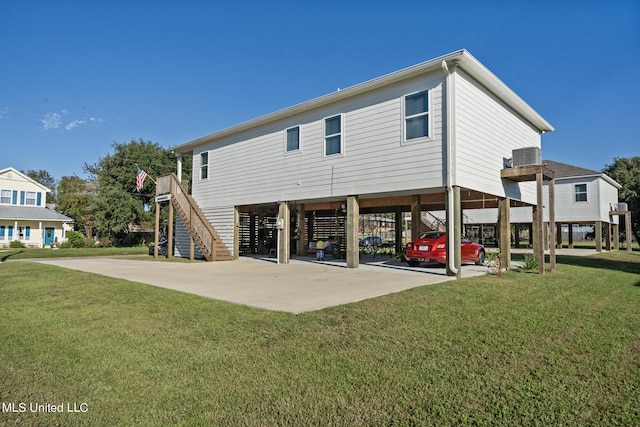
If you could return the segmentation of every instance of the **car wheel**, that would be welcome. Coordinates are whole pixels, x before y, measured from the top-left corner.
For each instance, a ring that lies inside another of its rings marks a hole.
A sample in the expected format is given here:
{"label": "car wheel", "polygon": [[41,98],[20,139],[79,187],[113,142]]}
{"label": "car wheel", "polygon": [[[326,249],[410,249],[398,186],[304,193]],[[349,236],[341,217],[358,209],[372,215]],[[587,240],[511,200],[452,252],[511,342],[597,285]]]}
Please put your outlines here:
{"label": "car wheel", "polygon": [[420,264],[420,262],[418,261],[408,261],[408,265],[412,267],[418,267]]}
{"label": "car wheel", "polygon": [[478,265],[483,265],[485,261],[485,253],[484,251],[480,251],[480,253],[478,259],[475,264]]}

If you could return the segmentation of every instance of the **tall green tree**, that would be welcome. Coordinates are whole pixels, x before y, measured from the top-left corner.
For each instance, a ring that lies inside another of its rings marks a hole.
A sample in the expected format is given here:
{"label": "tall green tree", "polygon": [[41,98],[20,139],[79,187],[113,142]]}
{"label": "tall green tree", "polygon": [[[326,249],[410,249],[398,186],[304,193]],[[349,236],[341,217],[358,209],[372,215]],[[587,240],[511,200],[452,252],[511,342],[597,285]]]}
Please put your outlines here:
{"label": "tall green tree", "polygon": [[50,189],[52,193],[47,193],[46,198],[46,203],[56,203],[56,180],[48,171],[44,170],[38,170],[28,169],[24,174],[30,178]]}
{"label": "tall green tree", "polygon": [[628,204],[628,207],[631,212],[632,220],[632,229],[636,238],[640,243],[640,157],[631,157],[629,158],[614,158],[614,162],[603,169],[603,172],[620,184],[622,187],[619,193],[619,200]]}
{"label": "tall green tree", "polygon": [[92,185],[77,176],[63,176],[57,188],[57,210],[74,219],[74,227],[76,231],[83,231],[85,236],[90,239],[93,237],[94,211],[94,206],[95,192]]}
{"label": "tall green tree", "polygon": [[[154,216],[155,180],[160,176],[176,172],[176,157],[172,152],[168,151],[155,142],[140,140],[133,140],[128,143],[116,143],[112,145],[113,153],[108,154],[97,162],[93,164],[85,164],[84,169],[90,176],[90,181],[94,183],[96,190],[96,195],[94,207],[95,220],[94,227],[99,237],[123,238],[128,232],[130,225],[152,226]],[[137,192],[136,181],[138,167],[145,171],[148,175],[141,190]],[[183,174],[190,178],[191,172],[191,158],[183,162]]]}

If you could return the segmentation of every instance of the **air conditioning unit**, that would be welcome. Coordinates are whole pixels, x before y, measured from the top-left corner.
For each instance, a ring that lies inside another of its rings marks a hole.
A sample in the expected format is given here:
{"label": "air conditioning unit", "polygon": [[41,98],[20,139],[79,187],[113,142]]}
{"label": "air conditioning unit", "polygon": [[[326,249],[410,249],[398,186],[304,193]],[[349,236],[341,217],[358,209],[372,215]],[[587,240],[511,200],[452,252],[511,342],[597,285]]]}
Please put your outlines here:
{"label": "air conditioning unit", "polygon": [[626,203],[619,203],[615,205],[616,211],[628,211],[628,204]]}
{"label": "air conditioning unit", "polygon": [[520,167],[536,165],[542,165],[541,151],[539,147],[526,147],[524,148],[516,149],[512,150],[512,163],[513,167]]}

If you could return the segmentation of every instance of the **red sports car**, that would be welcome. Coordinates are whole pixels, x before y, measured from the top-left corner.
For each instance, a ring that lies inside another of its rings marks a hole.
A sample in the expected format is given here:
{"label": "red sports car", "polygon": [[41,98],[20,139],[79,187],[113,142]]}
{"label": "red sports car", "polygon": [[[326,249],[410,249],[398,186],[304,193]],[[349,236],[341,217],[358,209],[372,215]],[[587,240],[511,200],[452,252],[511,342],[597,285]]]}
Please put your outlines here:
{"label": "red sports car", "polygon": [[[405,248],[404,258],[410,266],[417,266],[422,262],[436,262],[446,264],[446,233],[442,232],[426,232],[412,242],[407,244]],[[462,263],[473,263],[480,265],[484,263],[485,257],[485,250],[483,246],[477,243],[471,241],[465,237],[461,237],[461,257]]]}

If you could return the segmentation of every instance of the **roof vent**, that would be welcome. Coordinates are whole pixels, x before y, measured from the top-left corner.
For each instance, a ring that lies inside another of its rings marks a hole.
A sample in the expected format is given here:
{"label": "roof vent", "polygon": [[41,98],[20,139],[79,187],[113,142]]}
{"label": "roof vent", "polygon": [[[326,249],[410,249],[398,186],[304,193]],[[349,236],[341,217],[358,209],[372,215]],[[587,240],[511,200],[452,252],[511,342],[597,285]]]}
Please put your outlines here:
{"label": "roof vent", "polygon": [[541,151],[539,147],[526,147],[524,148],[516,149],[512,150],[512,161],[513,167],[520,167],[536,165],[542,165]]}

